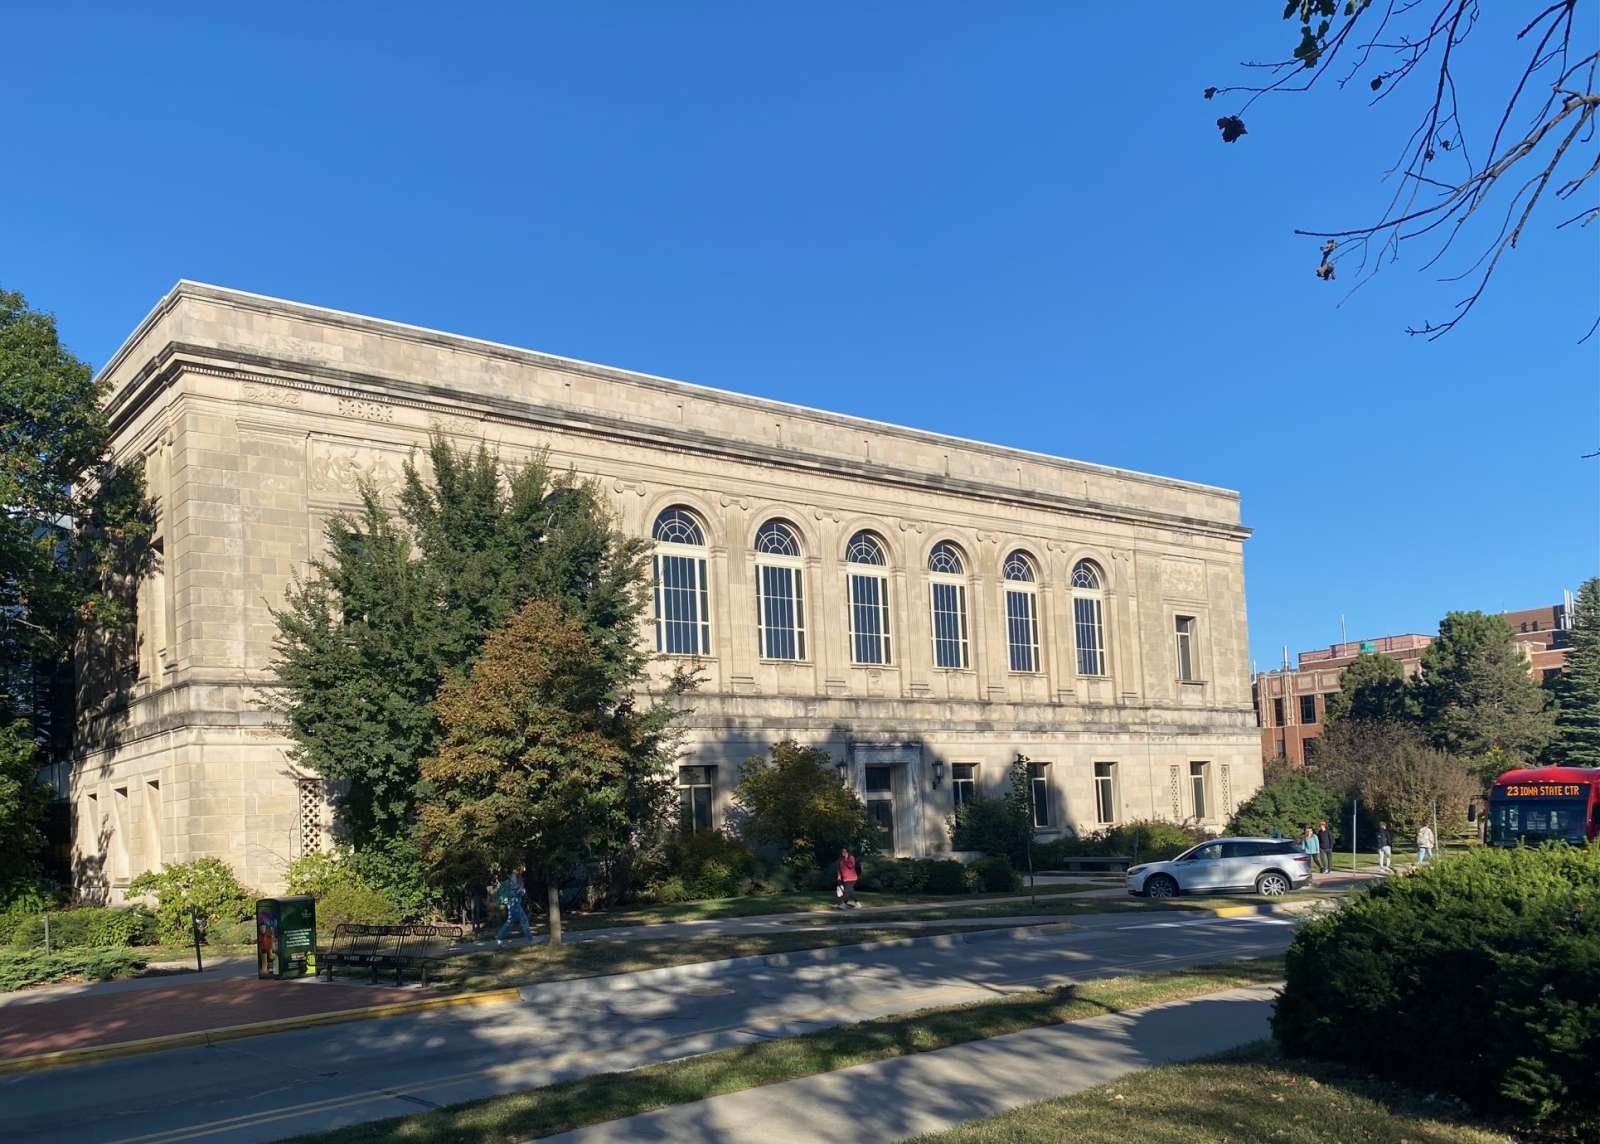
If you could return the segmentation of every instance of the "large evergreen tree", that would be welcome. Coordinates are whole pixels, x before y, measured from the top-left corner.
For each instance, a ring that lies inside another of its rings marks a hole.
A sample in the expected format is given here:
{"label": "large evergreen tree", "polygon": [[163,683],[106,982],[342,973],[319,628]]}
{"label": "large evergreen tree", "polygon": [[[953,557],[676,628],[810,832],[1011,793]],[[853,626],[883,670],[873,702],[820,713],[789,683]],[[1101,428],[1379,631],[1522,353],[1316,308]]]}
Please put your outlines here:
{"label": "large evergreen tree", "polygon": [[611,646],[553,601],[534,597],[491,634],[467,681],[447,683],[439,702],[445,737],[438,752],[421,760],[424,800],[419,812],[418,844],[442,880],[464,885],[524,864],[548,890],[551,943],[560,942],[559,884],[575,862],[616,855],[669,816],[671,793],[668,765],[673,755],[672,721],[676,709],[661,701],[639,705],[642,660],[620,670]]}
{"label": "large evergreen tree", "polygon": [[1532,760],[1551,737],[1553,720],[1546,708],[1547,694],[1531,679],[1525,654],[1516,641],[1512,628],[1502,617],[1478,612],[1451,612],[1440,623],[1439,634],[1424,653],[1417,693],[1425,731],[1434,746],[1475,763],[1487,774]]}
{"label": "large evergreen tree", "polygon": [[1376,721],[1408,721],[1416,716],[1416,704],[1400,661],[1384,653],[1362,652],[1341,674],[1340,689],[1327,703],[1326,723],[1333,724],[1345,719]]}
{"label": "large evergreen tree", "polygon": [[1556,695],[1559,701],[1552,752],[1555,762],[1571,766],[1600,767],[1600,578],[1591,578],[1582,585],[1577,595],[1575,613],[1570,622],[1570,650],[1566,669],[1556,684]]}
{"label": "large evergreen tree", "polygon": [[[125,652],[133,619],[131,590],[149,567],[151,519],[138,466],[114,466],[108,454],[108,425],[101,403],[106,389],[94,381],[90,368],[61,345],[52,316],[29,309],[22,294],[0,290],[0,837],[7,851],[4,867],[13,883],[35,871],[43,836],[40,818],[49,799],[31,773],[42,763],[66,757],[75,720],[71,657],[82,635],[116,636],[115,646]],[[98,678],[100,698],[116,700],[115,678]]]}
{"label": "large evergreen tree", "polygon": [[[409,461],[395,510],[367,489],[360,513],[329,522],[327,553],[290,592],[277,618],[277,688],[269,701],[284,718],[298,761],[340,785],[338,829],[364,859],[369,874],[394,889],[399,881],[413,887],[422,870],[411,841],[422,757],[436,753],[444,735],[436,701],[444,683],[465,679],[490,632],[531,597],[550,599],[592,639],[612,672],[632,679],[641,673],[645,655],[636,638],[647,569],[643,544],[616,531],[599,490],[571,474],[553,474],[541,456],[520,467],[503,464],[482,445],[462,450],[437,437],[429,447],[427,473]],[[386,854],[389,868],[381,869],[376,856]]]}

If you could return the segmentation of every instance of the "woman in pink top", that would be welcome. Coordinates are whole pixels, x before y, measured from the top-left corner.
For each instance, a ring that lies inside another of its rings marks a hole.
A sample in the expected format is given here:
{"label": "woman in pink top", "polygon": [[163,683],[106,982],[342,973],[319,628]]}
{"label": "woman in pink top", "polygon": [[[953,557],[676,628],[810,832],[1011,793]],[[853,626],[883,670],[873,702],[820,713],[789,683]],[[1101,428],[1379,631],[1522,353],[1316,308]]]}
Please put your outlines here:
{"label": "woman in pink top", "polygon": [[837,867],[837,876],[840,900],[838,908],[859,907],[859,903],[855,899],[855,889],[859,876],[857,859],[846,846],[840,852]]}

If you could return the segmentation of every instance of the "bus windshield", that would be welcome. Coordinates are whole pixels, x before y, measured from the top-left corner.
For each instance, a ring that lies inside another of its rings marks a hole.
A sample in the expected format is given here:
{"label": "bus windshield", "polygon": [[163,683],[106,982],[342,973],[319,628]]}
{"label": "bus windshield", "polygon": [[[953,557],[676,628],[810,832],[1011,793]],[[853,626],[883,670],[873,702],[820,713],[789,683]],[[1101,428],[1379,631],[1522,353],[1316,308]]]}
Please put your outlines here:
{"label": "bus windshield", "polygon": [[1504,845],[1513,845],[1521,839],[1533,844],[1544,841],[1567,841],[1580,843],[1586,839],[1588,806],[1585,799],[1519,799],[1515,801],[1499,801],[1492,805],[1489,830],[1489,842]]}

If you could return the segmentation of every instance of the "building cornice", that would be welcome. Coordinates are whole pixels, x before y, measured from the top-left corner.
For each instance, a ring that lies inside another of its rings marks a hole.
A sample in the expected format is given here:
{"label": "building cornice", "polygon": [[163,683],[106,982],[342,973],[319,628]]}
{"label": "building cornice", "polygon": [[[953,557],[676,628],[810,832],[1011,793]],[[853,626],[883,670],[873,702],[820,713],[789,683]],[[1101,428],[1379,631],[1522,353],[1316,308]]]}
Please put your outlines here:
{"label": "building cornice", "polygon": [[[1065,472],[1114,478],[1169,489],[1197,492],[1238,502],[1238,492],[1219,487],[987,443],[710,387],[376,318],[181,279],[150,312],[99,373],[102,378],[111,376],[133,356],[137,347],[164,316],[188,299],[406,341],[441,349],[552,370],[684,396],[708,399],[749,411],[798,417],[828,426],[902,440],[917,445],[953,448],[1012,461],[1047,465]],[[110,397],[113,412],[129,398],[131,382]],[[301,367],[319,373],[327,372],[321,363],[301,363]],[[468,397],[463,391],[450,390],[453,399]]]}
{"label": "building cornice", "polygon": [[1079,517],[1154,527],[1234,541],[1246,540],[1252,531],[1244,526],[1034,489],[1021,489],[975,478],[937,475],[874,461],[810,453],[802,449],[732,438],[687,427],[635,422],[591,409],[509,399],[270,355],[169,342],[123,389],[124,400],[113,405],[111,421],[113,435],[186,372],[340,398],[372,400],[438,417],[470,417],[653,449],[664,448],[741,463],[858,479],[910,489],[1073,514]]}

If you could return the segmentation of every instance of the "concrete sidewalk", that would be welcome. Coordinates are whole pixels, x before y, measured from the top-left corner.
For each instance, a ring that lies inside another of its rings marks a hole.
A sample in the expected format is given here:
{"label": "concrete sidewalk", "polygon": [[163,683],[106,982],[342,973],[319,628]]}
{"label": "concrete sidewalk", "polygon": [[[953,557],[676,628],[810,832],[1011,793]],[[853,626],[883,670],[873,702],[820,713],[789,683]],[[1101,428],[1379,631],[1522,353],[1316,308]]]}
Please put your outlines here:
{"label": "concrete sidewalk", "polygon": [[999,1114],[1022,1105],[1078,1092],[1156,1065],[1208,1055],[1268,1037],[1273,987],[1258,987],[1003,1036],[742,1091],[585,1128],[549,1139],[567,1144],[600,1144],[691,1139],[725,1144],[857,1140],[896,1140]]}

